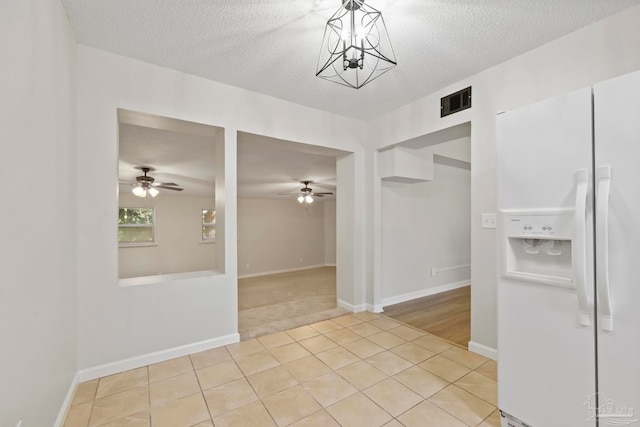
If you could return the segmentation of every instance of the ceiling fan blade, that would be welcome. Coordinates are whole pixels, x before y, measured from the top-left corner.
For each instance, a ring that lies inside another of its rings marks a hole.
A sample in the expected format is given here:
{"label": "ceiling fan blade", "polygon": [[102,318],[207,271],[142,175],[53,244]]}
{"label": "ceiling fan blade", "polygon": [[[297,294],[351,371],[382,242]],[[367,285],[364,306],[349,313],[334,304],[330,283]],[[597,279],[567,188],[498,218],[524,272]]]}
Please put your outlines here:
{"label": "ceiling fan blade", "polygon": [[179,191],[183,191],[183,188],[176,187],[172,186],[156,185],[155,184],[154,188],[158,188],[170,190]]}
{"label": "ceiling fan blade", "polygon": [[332,195],[335,193],[329,192],[323,192],[315,193],[314,191],[313,195],[317,196]]}
{"label": "ceiling fan blade", "polygon": [[328,190],[336,190],[336,184],[324,183],[320,181],[317,181],[312,184],[312,187],[319,187]]}
{"label": "ceiling fan blade", "polygon": [[170,182],[166,183],[154,183],[151,185],[155,187],[164,186],[178,186],[178,184]]}

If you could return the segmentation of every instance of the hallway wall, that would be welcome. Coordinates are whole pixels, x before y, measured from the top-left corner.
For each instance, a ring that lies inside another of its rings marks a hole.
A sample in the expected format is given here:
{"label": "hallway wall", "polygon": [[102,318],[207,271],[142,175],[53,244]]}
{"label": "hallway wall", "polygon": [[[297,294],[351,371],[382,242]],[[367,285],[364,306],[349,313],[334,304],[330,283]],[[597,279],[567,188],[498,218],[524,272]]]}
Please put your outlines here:
{"label": "hallway wall", "polygon": [[440,272],[434,276],[430,275],[432,267],[436,269],[466,265],[470,265],[470,196],[471,174],[469,169],[436,163],[434,165],[434,181],[415,183],[382,182],[382,273],[382,306],[390,305],[429,295],[470,283],[470,267]]}

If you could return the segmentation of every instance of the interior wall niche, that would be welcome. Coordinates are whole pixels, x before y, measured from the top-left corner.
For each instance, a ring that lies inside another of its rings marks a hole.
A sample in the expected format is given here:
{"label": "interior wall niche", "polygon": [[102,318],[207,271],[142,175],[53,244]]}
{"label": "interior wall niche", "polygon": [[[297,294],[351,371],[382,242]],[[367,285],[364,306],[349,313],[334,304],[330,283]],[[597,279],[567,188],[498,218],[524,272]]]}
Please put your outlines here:
{"label": "interior wall niche", "polygon": [[214,228],[222,227],[220,211],[225,206],[216,206],[216,186],[224,186],[223,171],[216,170],[216,158],[224,155],[224,128],[127,110],[118,109],[118,160],[118,225],[119,279],[145,278],[154,279],[185,273],[209,274],[224,271],[224,266],[217,254],[224,251],[224,233],[215,233]]}

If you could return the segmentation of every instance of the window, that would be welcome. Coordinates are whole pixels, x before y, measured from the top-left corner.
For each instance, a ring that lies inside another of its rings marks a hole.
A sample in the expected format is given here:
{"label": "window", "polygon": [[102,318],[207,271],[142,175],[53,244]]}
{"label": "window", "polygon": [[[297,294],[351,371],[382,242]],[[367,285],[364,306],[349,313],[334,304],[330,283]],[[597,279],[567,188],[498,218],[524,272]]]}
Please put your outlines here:
{"label": "window", "polygon": [[154,243],[154,208],[120,208],[118,219],[118,242],[124,244]]}
{"label": "window", "polygon": [[215,209],[202,209],[202,242],[215,242],[215,236],[216,232],[215,223]]}

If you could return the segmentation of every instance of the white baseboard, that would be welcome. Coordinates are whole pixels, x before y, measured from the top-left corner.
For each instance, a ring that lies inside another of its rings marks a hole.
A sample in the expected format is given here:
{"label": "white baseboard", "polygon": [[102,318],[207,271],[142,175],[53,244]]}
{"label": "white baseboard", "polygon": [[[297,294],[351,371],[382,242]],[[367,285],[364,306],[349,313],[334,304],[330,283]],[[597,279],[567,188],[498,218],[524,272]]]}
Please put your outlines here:
{"label": "white baseboard", "polygon": [[354,313],[360,312],[367,311],[367,304],[363,304],[353,305],[342,300],[338,299],[337,302],[337,306],[341,308],[343,308]]}
{"label": "white baseboard", "polygon": [[375,313],[381,313],[385,310],[383,310],[383,305],[381,304],[375,305],[371,304],[367,304],[367,310],[372,312]]}
{"label": "white baseboard", "polygon": [[70,385],[62,405],[59,412],[58,416],[54,424],[54,427],[62,427],[65,421],[67,413],[74,395],[76,387],[79,382],[79,375],[80,374],[76,373]]}
{"label": "white baseboard", "polygon": [[493,348],[471,341],[468,344],[468,350],[481,355],[497,361],[498,353],[497,349]]}
{"label": "white baseboard", "polygon": [[187,355],[234,343],[239,342],[240,338],[239,333],[234,333],[225,336],[172,348],[130,358],[86,369],[80,370],[76,376],[78,382],[83,382],[125,371]]}
{"label": "white baseboard", "polygon": [[327,263],[323,265],[326,267],[337,267],[337,264],[335,263]]}
{"label": "white baseboard", "polygon": [[330,266],[326,264],[317,264],[319,265],[314,265],[295,268],[289,269],[285,269],[269,271],[262,272],[249,274],[239,275],[238,278],[239,279],[254,277],[283,273],[299,271],[307,270],[321,267]]}
{"label": "white baseboard", "polygon": [[381,313],[383,310],[382,305],[364,304],[354,305],[338,299],[337,303],[338,307],[343,308],[352,312],[356,313],[360,312],[367,311],[375,313]]}
{"label": "white baseboard", "polygon": [[382,307],[396,304],[427,296],[471,285],[469,281],[465,280],[466,281],[457,282],[443,285],[435,287],[395,296],[382,299]]}
{"label": "white baseboard", "polygon": [[54,427],[61,427],[64,422],[76,388],[79,383],[95,379],[125,371],[187,355],[234,343],[239,342],[239,333],[233,333],[225,336],[177,347],[106,364],[81,370],[77,372],[72,381],[55,422]]}

